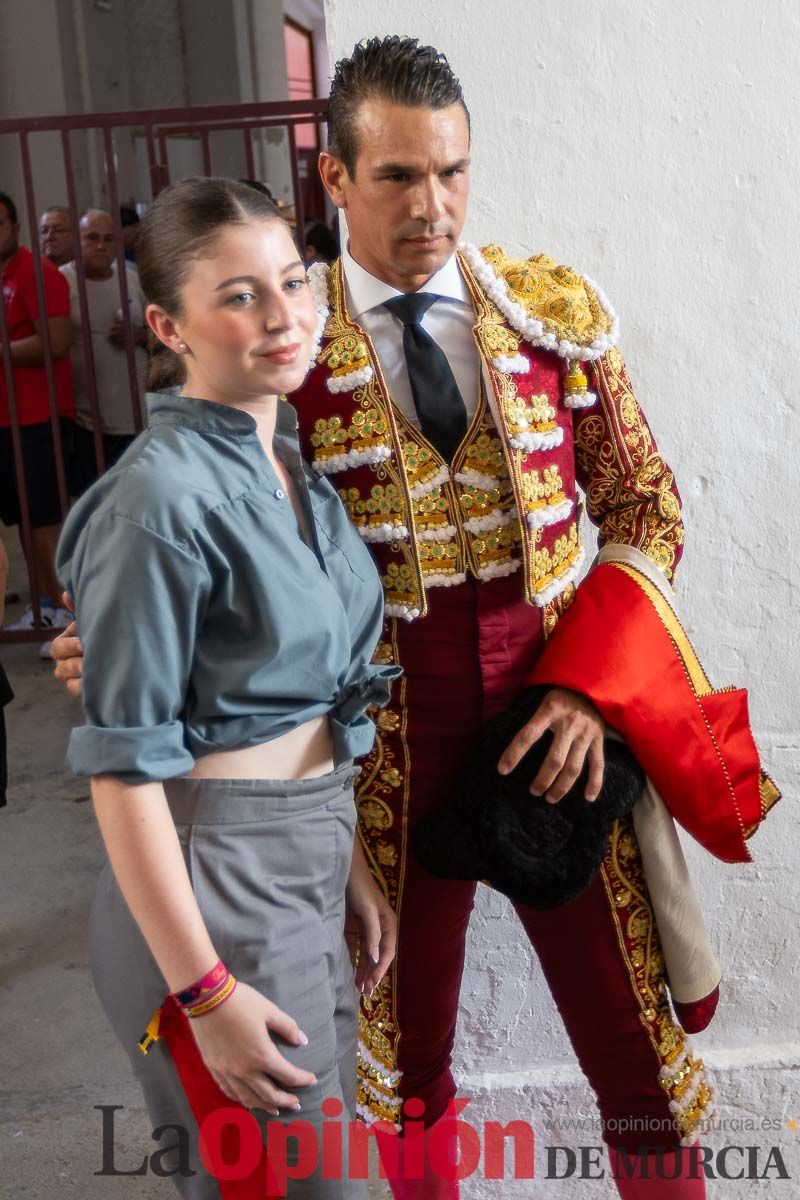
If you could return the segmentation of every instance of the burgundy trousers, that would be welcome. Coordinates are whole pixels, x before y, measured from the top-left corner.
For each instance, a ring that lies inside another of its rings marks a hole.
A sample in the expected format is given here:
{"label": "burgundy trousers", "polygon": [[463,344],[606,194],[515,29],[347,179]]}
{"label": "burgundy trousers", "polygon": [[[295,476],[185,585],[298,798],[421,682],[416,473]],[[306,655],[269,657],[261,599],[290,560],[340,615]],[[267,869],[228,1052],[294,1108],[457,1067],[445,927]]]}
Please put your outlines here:
{"label": "burgundy trousers", "polygon": [[[377,876],[398,915],[398,952],[392,969],[362,1011],[359,1102],[363,1115],[403,1121],[402,1103],[413,1096],[424,1101],[426,1126],[440,1118],[456,1091],[451,1062],[468,924],[477,885],[433,878],[417,864],[407,838],[415,822],[447,801],[481,726],[512,701],[543,642],[541,613],[519,600],[519,582],[513,577],[431,590],[429,615],[411,624],[392,620],[380,652],[406,670],[388,711],[381,715],[378,742],[362,777],[359,792],[362,839]],[[629,819],[614,826],[602,872],[579,898],[559,909],[543,912],[517,905],[517,913],[537,955],[581,1067],[597,1097],[606,1141],[626,1151],[674,1146],[690,1136],[711,1098],[701,1061],[695,1059],[670,1008],[658,938],[632,825]],[[520,1061],[536,1060],[535,1047],[519,1046]]]}

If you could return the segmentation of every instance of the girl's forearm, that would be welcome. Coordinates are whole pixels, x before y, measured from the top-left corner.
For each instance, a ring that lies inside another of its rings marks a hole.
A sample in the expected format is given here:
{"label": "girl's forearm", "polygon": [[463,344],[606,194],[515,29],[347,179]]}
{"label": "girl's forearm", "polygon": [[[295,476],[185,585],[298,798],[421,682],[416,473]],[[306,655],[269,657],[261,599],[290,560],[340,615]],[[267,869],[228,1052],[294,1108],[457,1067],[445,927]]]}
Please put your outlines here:
{"label": "girl's forearm", "polygon": [[182,990],[207,973],[218,959],[191,886],[182,851],[161,782],[130,787],[111,775],[93,777],[91,783],[94,808],[115,877],[126,902],[172,992]]}

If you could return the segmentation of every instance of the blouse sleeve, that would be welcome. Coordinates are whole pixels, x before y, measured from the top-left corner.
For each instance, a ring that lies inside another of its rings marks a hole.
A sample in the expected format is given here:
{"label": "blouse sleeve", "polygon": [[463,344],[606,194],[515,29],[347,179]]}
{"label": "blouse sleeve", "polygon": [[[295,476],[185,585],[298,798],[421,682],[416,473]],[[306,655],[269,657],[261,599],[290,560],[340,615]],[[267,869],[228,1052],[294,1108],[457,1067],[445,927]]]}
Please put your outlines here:
{"label": "blouse sleeve", "polygon": [[208,571],[201,559],[144,526],[118,514],[100,513],[89,519],[75,542],[71,556],[62,536],[58,566],[60,579],[75,600],[78,629],[85,653],[82,684],[85,724],[72,731],[66,760],[77,775],[111,774],[132,785],[188,774],[195,762],[186,745],[183,717],[195,644],[210,589]]}

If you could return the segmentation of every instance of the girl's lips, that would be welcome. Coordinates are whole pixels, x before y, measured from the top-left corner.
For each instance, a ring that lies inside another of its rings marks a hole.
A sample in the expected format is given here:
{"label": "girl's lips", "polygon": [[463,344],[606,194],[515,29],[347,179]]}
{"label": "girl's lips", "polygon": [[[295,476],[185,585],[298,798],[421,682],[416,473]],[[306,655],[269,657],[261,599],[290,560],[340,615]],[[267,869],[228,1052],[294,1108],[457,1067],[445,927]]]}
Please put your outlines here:
{"label": "girl's lips", "polygon": [[273,363],[280,364],[288,364],[293,362],[296,358],[300,348],[299,344],[293,344],[281,348],[273,352],[262,354],[261,357]]}

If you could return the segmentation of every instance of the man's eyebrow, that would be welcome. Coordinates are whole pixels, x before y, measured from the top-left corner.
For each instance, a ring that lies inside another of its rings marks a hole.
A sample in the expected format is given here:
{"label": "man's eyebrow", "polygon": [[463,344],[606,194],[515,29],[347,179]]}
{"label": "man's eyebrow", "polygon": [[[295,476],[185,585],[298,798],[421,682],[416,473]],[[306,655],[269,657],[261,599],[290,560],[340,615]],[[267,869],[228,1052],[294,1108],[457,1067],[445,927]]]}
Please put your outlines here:
{"label": "man's eyebrow", "polygon": [[[219,283],[213,290],[218,291],[231,284],[245,282],[257,285],[259,281],[256,276],[248,275],[242,275],[229,278]],[[284,275],[298,268],[303,268],[303,264],[299,258],[286,265],[280,270],[280,274]]]}
{"label": "man's eyebrow", "polygon": [[[394,162],[386,162],[377,164],[375,169],[376,173],[387,174],[408,174],[412,175],[418,172],[418,168],[410,165]],[[470,163],[470,156],[464,156],[457,160],[442,167],[440,173],[468,166]]]}

